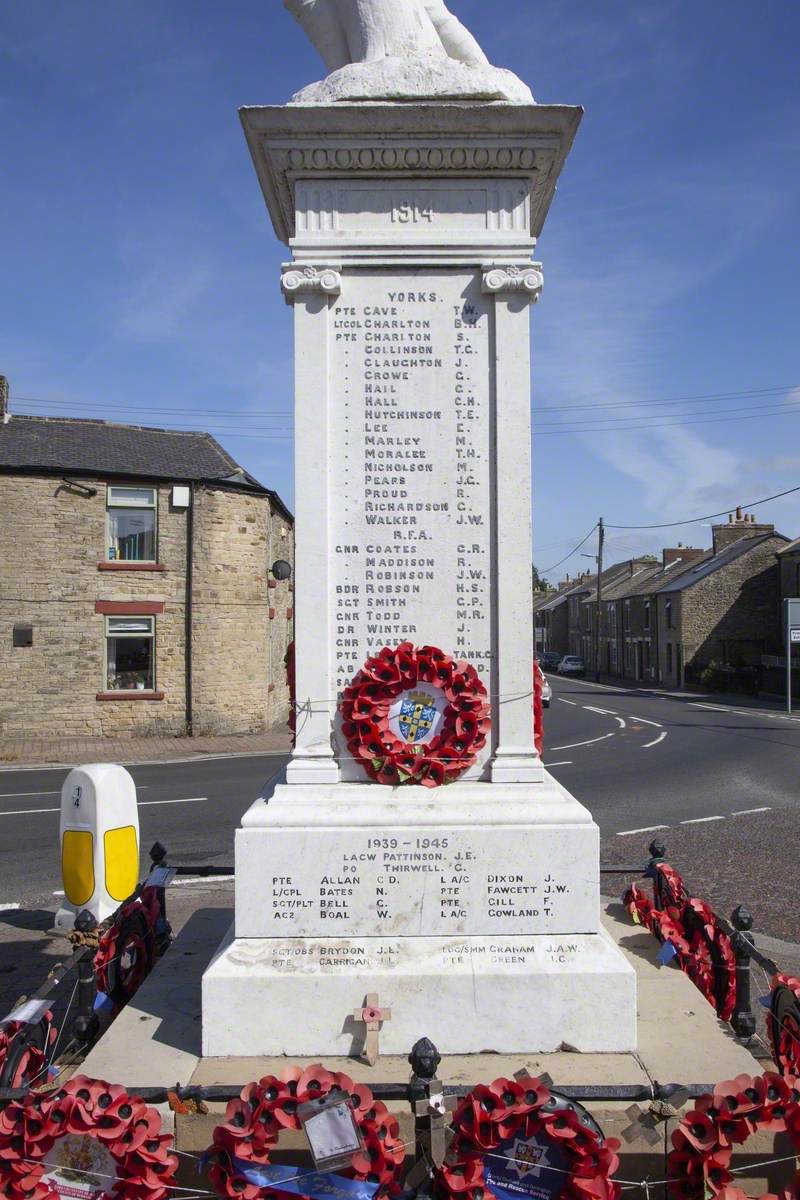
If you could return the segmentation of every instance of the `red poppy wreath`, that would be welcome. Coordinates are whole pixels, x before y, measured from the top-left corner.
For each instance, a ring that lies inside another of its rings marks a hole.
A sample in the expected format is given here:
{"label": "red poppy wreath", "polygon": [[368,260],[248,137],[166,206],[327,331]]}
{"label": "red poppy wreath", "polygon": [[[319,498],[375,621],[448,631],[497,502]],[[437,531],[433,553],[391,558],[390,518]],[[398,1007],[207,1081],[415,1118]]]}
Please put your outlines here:
{"label": "red poppy wreath", "polygon": [[301,1124],[297,1111],[301,1104],[326,1097],[336,1088],[346,1094],[364,1144],[362,1149],[354,1153],[348,1166],[339,1170],[349,1178],[368,1182],[375,1187],[375,1196],[394,1196],[400,1193],[399,1176],[406,1155],[397,1120],[382,1102],[375,1101],[369,1088],[340,1073],[331,1073],[318,1064],[303,1071],[295,1067],[284,1068],[280,1077],[268,1076],[243,1088],[239,1098],[228,1103],[224,1123],[215,1128],[212,1146],[206,1154],[212,1184],[218,1195],[237,1200],[259,1200],[278,1192],[269,1172],[270,1152],[277,1145],[282,1130],[300,1130]]}
{"label": "red poppy wreath", "polygon": [[[796,1149],[800,1150],[800,1081],[793,1077],[766,1073],[756,1077],[744,1075],[717,1084],[713,1092],[701,1096],[695,1103],[695,1108],[686,1114],[672,1135],[673,1149],[668,1158],[668,1179],[670,1191],[681,1200],[702,1200],[713,1196],[723,1200],[747,1200],[745,1193],[733,1185],[736,1177],[730,1166],[733,1147],[743,1143],[753,1134],[762,1131],[788,1133]],[[783,1200],[799,1200],[800,1188],[796,1177],[793,1189],[782,1192]]]}
{"label": "red poppy wreath", "polygon": [[371,778],[385,785],[418,784],[433,788],[451,782],[474,764],[490,729],[490,708],[486,688],[469,662],[453,660],[431,645],[418,648],[407,641],[393,649],[385,648],[368,660],[344,692],[340,708],[343,732],[350,752]]}
{"label": "red poppy wreath", "polygon": [[770,1010],[767,1016],[767,1026],[773,1053],[773,1057],[782,1075],[793,1074],[800,1075],[800,978],[781,973],[777,973],[772,980]]}
{"label": "red poppy wreath", "polygon": [[94,960],[95,981],[98,992],[110,997],[117,1012],[131,999],[152,968],[156,955],[160,909],[156,889],[151,886],[144,888],[136,899],[127,902],[121,906],[100,938]]}
{"label": "red poppy wreath", "polygon": [[161,1118],[158,1111],[132,1096],[122,1087],[78,1076],[56,1092],[43,1096],[27,1095],[22,1102],[12,1102],[0,1111],[0,1195],[11,1200],[57,1200],[66,1195],[88,1200],[100,1193],[118,1200],[165,1200],[173,1186],[178,1159],[169,1152],[173,1138],[161,1133]]}
{"label": "red poppy wreath", "polygon": [[57,1031],[53,1021],[53,1014],[49,1010],[34,1024],[23,1021],[9,1021],[0,1027],[0,1087],[30,1087],[36,1084],[41,1087],[46,1081],[48,1048],[55,1042]]}
{"label": "red poppy wreath", "polygon": [[[619,1200],[620,1186],[612,1177],[619,1165],[617,1140],[605,1139],[597,1129],[585,1124],[576,1110],[559,1105],[542,1082],[532,1076],[515,1079],[499,1078],[488,1086],[478,1086],[460,1102],[453,1116],[455,1135],[444,1166],[435,1173],[435,1195],[441,1200],[495,1200],[494,1185],[501,1191],[508,1175],[514,1178],[513,1192],[521,1192],[520,1181],[532,1170],[553,1172],[559,1179],[552,1192],[567,1200]],[[537,1190],[541,1190],[541,1180],[536,1179]]]}

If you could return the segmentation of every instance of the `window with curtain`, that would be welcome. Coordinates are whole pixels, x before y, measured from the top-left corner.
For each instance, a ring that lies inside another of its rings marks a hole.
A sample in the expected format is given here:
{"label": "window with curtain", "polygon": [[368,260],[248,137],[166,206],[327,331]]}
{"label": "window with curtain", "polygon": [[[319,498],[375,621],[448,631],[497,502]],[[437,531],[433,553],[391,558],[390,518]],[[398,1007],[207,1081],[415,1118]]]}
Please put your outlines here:
{"label": "window with curtain", "polygon": [[154,651],[155,631],[155,618],[147,616],[106,617],[106,690],[111,691],[155,691]]}
{"label": "window with curtain", "polygon": [[157,492],[155,488],[140,488],[109,486],[107,492],[107,556],[110,561],[125,561],[156,562]]}

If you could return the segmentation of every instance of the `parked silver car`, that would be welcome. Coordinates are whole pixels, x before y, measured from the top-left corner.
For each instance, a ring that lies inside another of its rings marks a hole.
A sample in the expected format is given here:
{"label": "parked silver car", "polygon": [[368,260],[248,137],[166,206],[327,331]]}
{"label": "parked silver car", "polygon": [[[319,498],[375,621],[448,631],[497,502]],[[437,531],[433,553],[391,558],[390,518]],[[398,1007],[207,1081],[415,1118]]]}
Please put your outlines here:
{"label": "parked silver car", "polygon": [[562,658],[558,667],[558,673],[561,675],[585,676],[586,670],[585,660],[581,657],[572,655],[567,655]]}

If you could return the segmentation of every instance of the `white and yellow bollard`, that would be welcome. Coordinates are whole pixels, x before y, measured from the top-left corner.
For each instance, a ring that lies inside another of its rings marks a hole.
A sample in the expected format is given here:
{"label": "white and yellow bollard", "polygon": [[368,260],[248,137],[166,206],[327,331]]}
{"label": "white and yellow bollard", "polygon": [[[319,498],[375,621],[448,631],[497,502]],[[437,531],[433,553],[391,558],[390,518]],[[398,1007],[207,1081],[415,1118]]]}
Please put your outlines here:
{"label": "white and yellow bollard", "polygon": [[55,929],[72,930],[77,912],[88,909],[100,923],[132,894],[138,884],[139,866],[139,825],[135,783],[128,771],[121,766],[101,763],[82,766],[71,770],[62,787],[60,826],[61,868],[65,898],[55,920]]}

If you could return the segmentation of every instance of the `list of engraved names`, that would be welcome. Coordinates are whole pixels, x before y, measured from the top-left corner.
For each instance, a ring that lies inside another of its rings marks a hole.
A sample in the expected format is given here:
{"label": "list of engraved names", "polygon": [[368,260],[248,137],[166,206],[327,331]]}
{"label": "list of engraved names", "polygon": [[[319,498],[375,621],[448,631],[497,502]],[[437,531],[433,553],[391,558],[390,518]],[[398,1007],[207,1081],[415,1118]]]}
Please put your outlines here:
{"label": "list of engraved names", "polygon": [[334,394],[331,442],[333,490],[331,501],[335,542],[333,635],[334,675],[339,692],[351,680],[369,654],[407,640],[436,645],[456,657],[469,659],[489,685],[491,655],[491,440],[490,306],[481,294],[478,274],[418,272],[404,277],[363,272],[347,275],[331,313]]}

